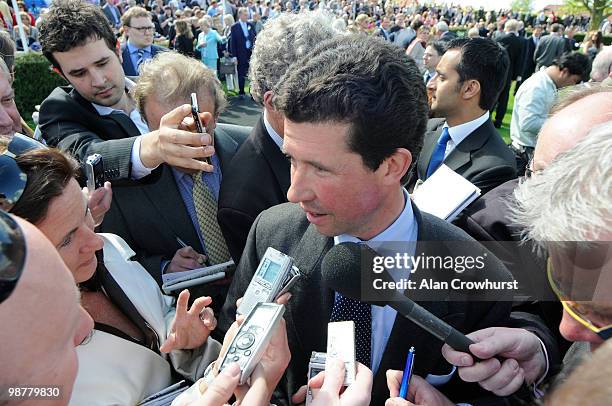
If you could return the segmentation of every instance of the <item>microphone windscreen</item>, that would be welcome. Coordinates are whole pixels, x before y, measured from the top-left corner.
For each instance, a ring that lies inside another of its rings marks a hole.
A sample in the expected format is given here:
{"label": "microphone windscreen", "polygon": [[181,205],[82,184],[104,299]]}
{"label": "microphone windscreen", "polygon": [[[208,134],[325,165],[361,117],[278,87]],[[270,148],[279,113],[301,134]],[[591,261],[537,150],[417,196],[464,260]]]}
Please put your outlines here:
{"label": "microphone windscreen", "polygon": [[323,259],[321,267],[322,277],[327,286],[345,296],[357,299],[361,296],[361,248],[359,244],[350,242],[334,245],[328,252]]}

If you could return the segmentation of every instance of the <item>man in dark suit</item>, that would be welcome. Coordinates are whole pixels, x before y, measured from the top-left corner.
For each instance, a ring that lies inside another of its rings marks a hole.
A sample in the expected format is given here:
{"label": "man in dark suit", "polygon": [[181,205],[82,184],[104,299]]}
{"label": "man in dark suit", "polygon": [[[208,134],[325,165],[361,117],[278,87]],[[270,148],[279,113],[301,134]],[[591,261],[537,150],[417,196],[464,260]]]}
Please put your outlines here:
{"label": "man in dark suit", "polygon": [[136,6],[128,9],[121,19],[124,31],[128,39],[121,47],[122,57],[122,66],[126,76],[138,76],[139,72],[139,68],[142,63],[153,58],[158,53],[166,49],[153,44],[153,39],[155,28],[150,14],[146,9]]}
{"label": "man in dark suit", "polygon": [[102,8],[104,14],[116,33],[121,26],[121,13],[117,7],[107,1],[106,1]]}
{"label": "man in dark suit", "polygon": [[511,19],[505,23],[504,34],[498,37],[496,41],[504,47],[507,51],[510,63],[504,86],[498,98],[494,126],[500,128],[507,109],[510,89],[512,81],[516,80],[520,76],[523,65],[523,53],[524,41],[518,34],[518,20]]}
{"label": "man in dark suit", "polygon": [[490,120],[489,111],[493,106],[504,83],[508,66],[503,49],[490,39],[478,38],[467,39],[461,38],[450,42],[447,51],[437,65],[435,78],[429,82],[428,87],[433,92],[431,110],[434,116],[444,118],[430,120],[421,153],[418,159],[416,173],[411,182],[415,183],[417,177],[424,182],[443,163],[481,189],[483,194],[500,184],[516,177],[516,165],[514,156],[502,139]]}
{"label": "man in dark suit", "polygon": [[[228,164],[251,128],[216,125],[217,118],[224,108],[226,103],[223,92],[213,73],[198,61],[173,52],[169,52],[160,56],[143,68],[141,77],[134,90],[136,104],[151,130],[157,129],[163,116],[176,106],[189,102],[191,92],[196,91],[200,110],[207,113],[204,122],[208,132],[214,136],[215,153],[211,158],[214,171],[196,174],[184,168],[161,164],[159,180],[148,184],[114,188],[113,203],[102,224],[102,230],[122,236],[135,251],[137,259],[158,282],[162,282],[162,274],[183,271],[201,267],[204,262],[210,265],[229,260],[229,255],[217,259],[210,250],[211,244],[225,244],[219,230],[217,236],[208,232],[215,227],[214,223],[202,224],[200,209],[195,203],[196,181],[201,183],[213,194],[215,208],[224,167]],[[186,243],[188,247],[181,247],[176,237]],[[208,214],[216,224],[216,213]],[[159,77],[164,77],[164,81],[159,81]],[[213,240],[220,237],[221,241]]]}
{"label": "man in dark suit", "polygon": [[[238,151],[222,181],[219,202],[218,220],[232,258],[238,264],[247,240],[248,233],[255,219],[262,211],[275,205],[287,202],[286,196],[290,182],[290,165],[282,150],[284,130],[284,117],[272,106],[273,89],[292,63],[321,42],[338,34],[332,27],[332,21],[319,13],[301,13],[296,15],[284,13],[266,23],[266,30],[261,32],[253,51],[250,74],[251,94],[255,101],[263,107],[263,114],[253,129],[251,134]],[[300,38],[301,47],[296,47],[289,41],[278,42],[276,38]],[[270,64],[269,60],[275,60],[275,64]]]}
{"label": "man in dark suit", "polygon": [[[296,68],[288,71],[280,85],[273,101],[275,108],[284,114],[284,150],[291,160],[291,185],[288,192],[289,203],[264,211],[254,223],[221,316],[219,327],[224,332],[236,317],[235,300],[243,295],[267,247],[271,246],[293,257],[303,276],[298,280],[286,309],[285,316],[292,359],[276,395],[276,401],[286,405],[290,396],[305,382],[310,351],[325,351],[327,321],[352,320],[356,322],[357,360],[375,372],[371,404],[382,405],[387,397],[385,373],[388,368],[402,369],[410,346],[421,349],[427,354],[422,363],[415,363],[415,373],[443,375],[439,380],[446,382],[453,380],[440,355],[441,344],[388,307],[371,306],[335,293],[322,279],[320,262],[335,242],[356,241],[373,244],[391,241],[418,242],[429,240],[471,240],[468,236],[449,224],[417,210],[401,185],[421,145],[427,118],[427,94],[416,65],[400,48],[372,37],[349,35],[327,40],[294,64]],[[460,304],[433,300],[424,306],[461,330],[505,322],[511,303],[491,302],[464,302]],[[485,273],[492,278],[509,278],[509,274],[496,258]],[[455,400],[461,397],[451,383],[442,389]],[[478,389],[463,383],[464,394]],[[315,76],[317,81],[303,80]],[[355,270],[358,279],[361,271]]]}
{"label": "man in dark suit", "polygon": [[383,16],[380,23],[380,26],[376,32],[376,33],[384,39],[388,41],[390,40],[390,34],[391,34],[389,30],[390,28],[390,22],[389,17],[385,16]]}
{"label": "man in dark suit", "polygon": [[231,29],[230,53],[237,58],[238,66],[237,66],[239,85],[239,97],[243,99],[245,94],[244,90],[245,82],[249,69],[249,63],[252,51],[256,38],[256,31],[254,26],[248,21],[248,10],[242,6],[238,11],[238,17],[239,21],[234,24]]}
{"label": "man in dark suit", "polygon": [[85,2],[65,0],[53,4],[40,28],[40,41],[44,55],[71,85],[57,88],[41,103],[39,119],[40,130],[48,145],[68,150],[83,163],[90,154],[98,153],[103,156],[106,179],[110,181],[146,178],[163,162],[196,170],[212,170],[211,166],[197,159],[212,154],[203,148],[192,148],[196,146],[207,147],[211,137],[198,135],[181,126],[182,119],[191,114],[188,106],[179,107],[165,117],[159,130],[150,132],[135,106],[129,90],[134,84],[124,76],[115,36],[100,8]]}
{"label": "man in dark suit", "polygon": [[536,25],[533,29],[532,34],[529,38],[524,38],[523,53],[523,66],[521,71],[520,78],[517,78],[516,83],[514,94],[516,94],[518,89],[524,81],[528,79],[535,71],[536,63],[535,65],[534,56],[535,50],[540,40],[542,32],[542,28],[540,25]]}

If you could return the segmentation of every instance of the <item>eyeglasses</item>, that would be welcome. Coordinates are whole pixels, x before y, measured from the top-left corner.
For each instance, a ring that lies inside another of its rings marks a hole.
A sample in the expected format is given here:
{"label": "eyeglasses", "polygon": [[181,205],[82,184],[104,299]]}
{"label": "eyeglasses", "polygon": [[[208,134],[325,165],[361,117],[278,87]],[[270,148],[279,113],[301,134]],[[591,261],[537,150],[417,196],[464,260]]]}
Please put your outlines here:
{"label": "eyeglasses", "polygon": [[559,282],[554,278],[553,272],[552,261],[548,257],[547,266],[547,274],[549,283],[552,289],[561,302],[564,309],[572,318],[604,340],[606,340],[612,337],[612,324],[604,326],[600,326],[593,322],[586,316],[584,311],[579,303],[574,301],[568,300],[568,295],[564,294],[559,287]]}
{"label": "eyeglasses", "polygon": [[15,220],[5,213],[0,210],[0,303],[7,299],[13,291],[23,271],[26,255],[26,247],[25,238],[21,229]]}
{"label": "eyeglasses", "polygon": [[19,167],[15,159],[15,157],[33,149],[42,148],[46,146],[31,138],[20,134],[15,134],[8,146],[8,148],[0,157],[0,210],[10,211],[20,198],[27,184],[27,176]]}
{"label": "eyeglasses", "polygon": [[134,27],[131,26],[128,27],[135,30],[136,30],[142,33],[155,31],[154,30],[155,28],[155,26]]}

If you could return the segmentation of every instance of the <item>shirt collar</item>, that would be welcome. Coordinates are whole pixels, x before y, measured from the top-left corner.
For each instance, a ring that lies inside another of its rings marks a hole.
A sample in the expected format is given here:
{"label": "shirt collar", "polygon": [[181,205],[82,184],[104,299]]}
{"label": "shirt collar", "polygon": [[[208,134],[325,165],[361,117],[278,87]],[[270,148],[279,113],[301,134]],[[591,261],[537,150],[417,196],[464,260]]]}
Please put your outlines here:
{"label": "shirt collar", "polygon": [[[366,242],[371,243],[409,241],[410,237],[414,235],[414,230],[416,226],[416,221],[408,192],[403,188],[403,192],[405,203],[405,207],[397,219],[386,229]],[[345,242],[363,242],[359,238],[347,234],[344,234],[334,237],[334,244],[336,245]]]}
{"label": "shirt collar", "polygon": [[282,150],[283,144],[283,139],[274,129],[270,123],[267,116],[267,112],[265,108],[264,109],[264,115],[263,119],[264,121],[264,125],[270,137],[273,141],[278,147],[278,148]]}
{"label": "shirt collar", "polygon": [[483,124],[489,119],[489,112],[485,111],[483,115],[473,120],[450,128],[446,122],[443,127],[447,127],[449,132],[450,137],[456,147],[461,142],[474,131]]}
{"label": "shirt collar", "polygon": [[[126,45],[131,55],[137,53],[140,48],[137,47],[132,44],[128,38],[127,44],[128,45]],[[151,52],[151,45],[148,46],[143,48],[145,52],[145,54],[150,54]]]}

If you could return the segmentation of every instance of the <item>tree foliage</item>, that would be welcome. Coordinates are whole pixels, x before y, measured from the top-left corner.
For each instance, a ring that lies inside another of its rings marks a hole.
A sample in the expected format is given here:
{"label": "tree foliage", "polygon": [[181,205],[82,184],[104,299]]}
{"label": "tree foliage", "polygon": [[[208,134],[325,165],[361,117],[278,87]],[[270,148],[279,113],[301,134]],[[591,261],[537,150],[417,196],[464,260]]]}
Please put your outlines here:
{"label": "tree foliage", "polygon": [[529,13],[534,10],[533,9],[533,0],[513,0],[511,4],[511,9],[514,11],[525,13]]}
{"label": "tree foliage", "polygon": [[605,17],[612,12],[612,0],[565,0],[563,9],[565,13],[578,14],[583,12],[587,12],[591,15],[590,30],[597,30]]}

